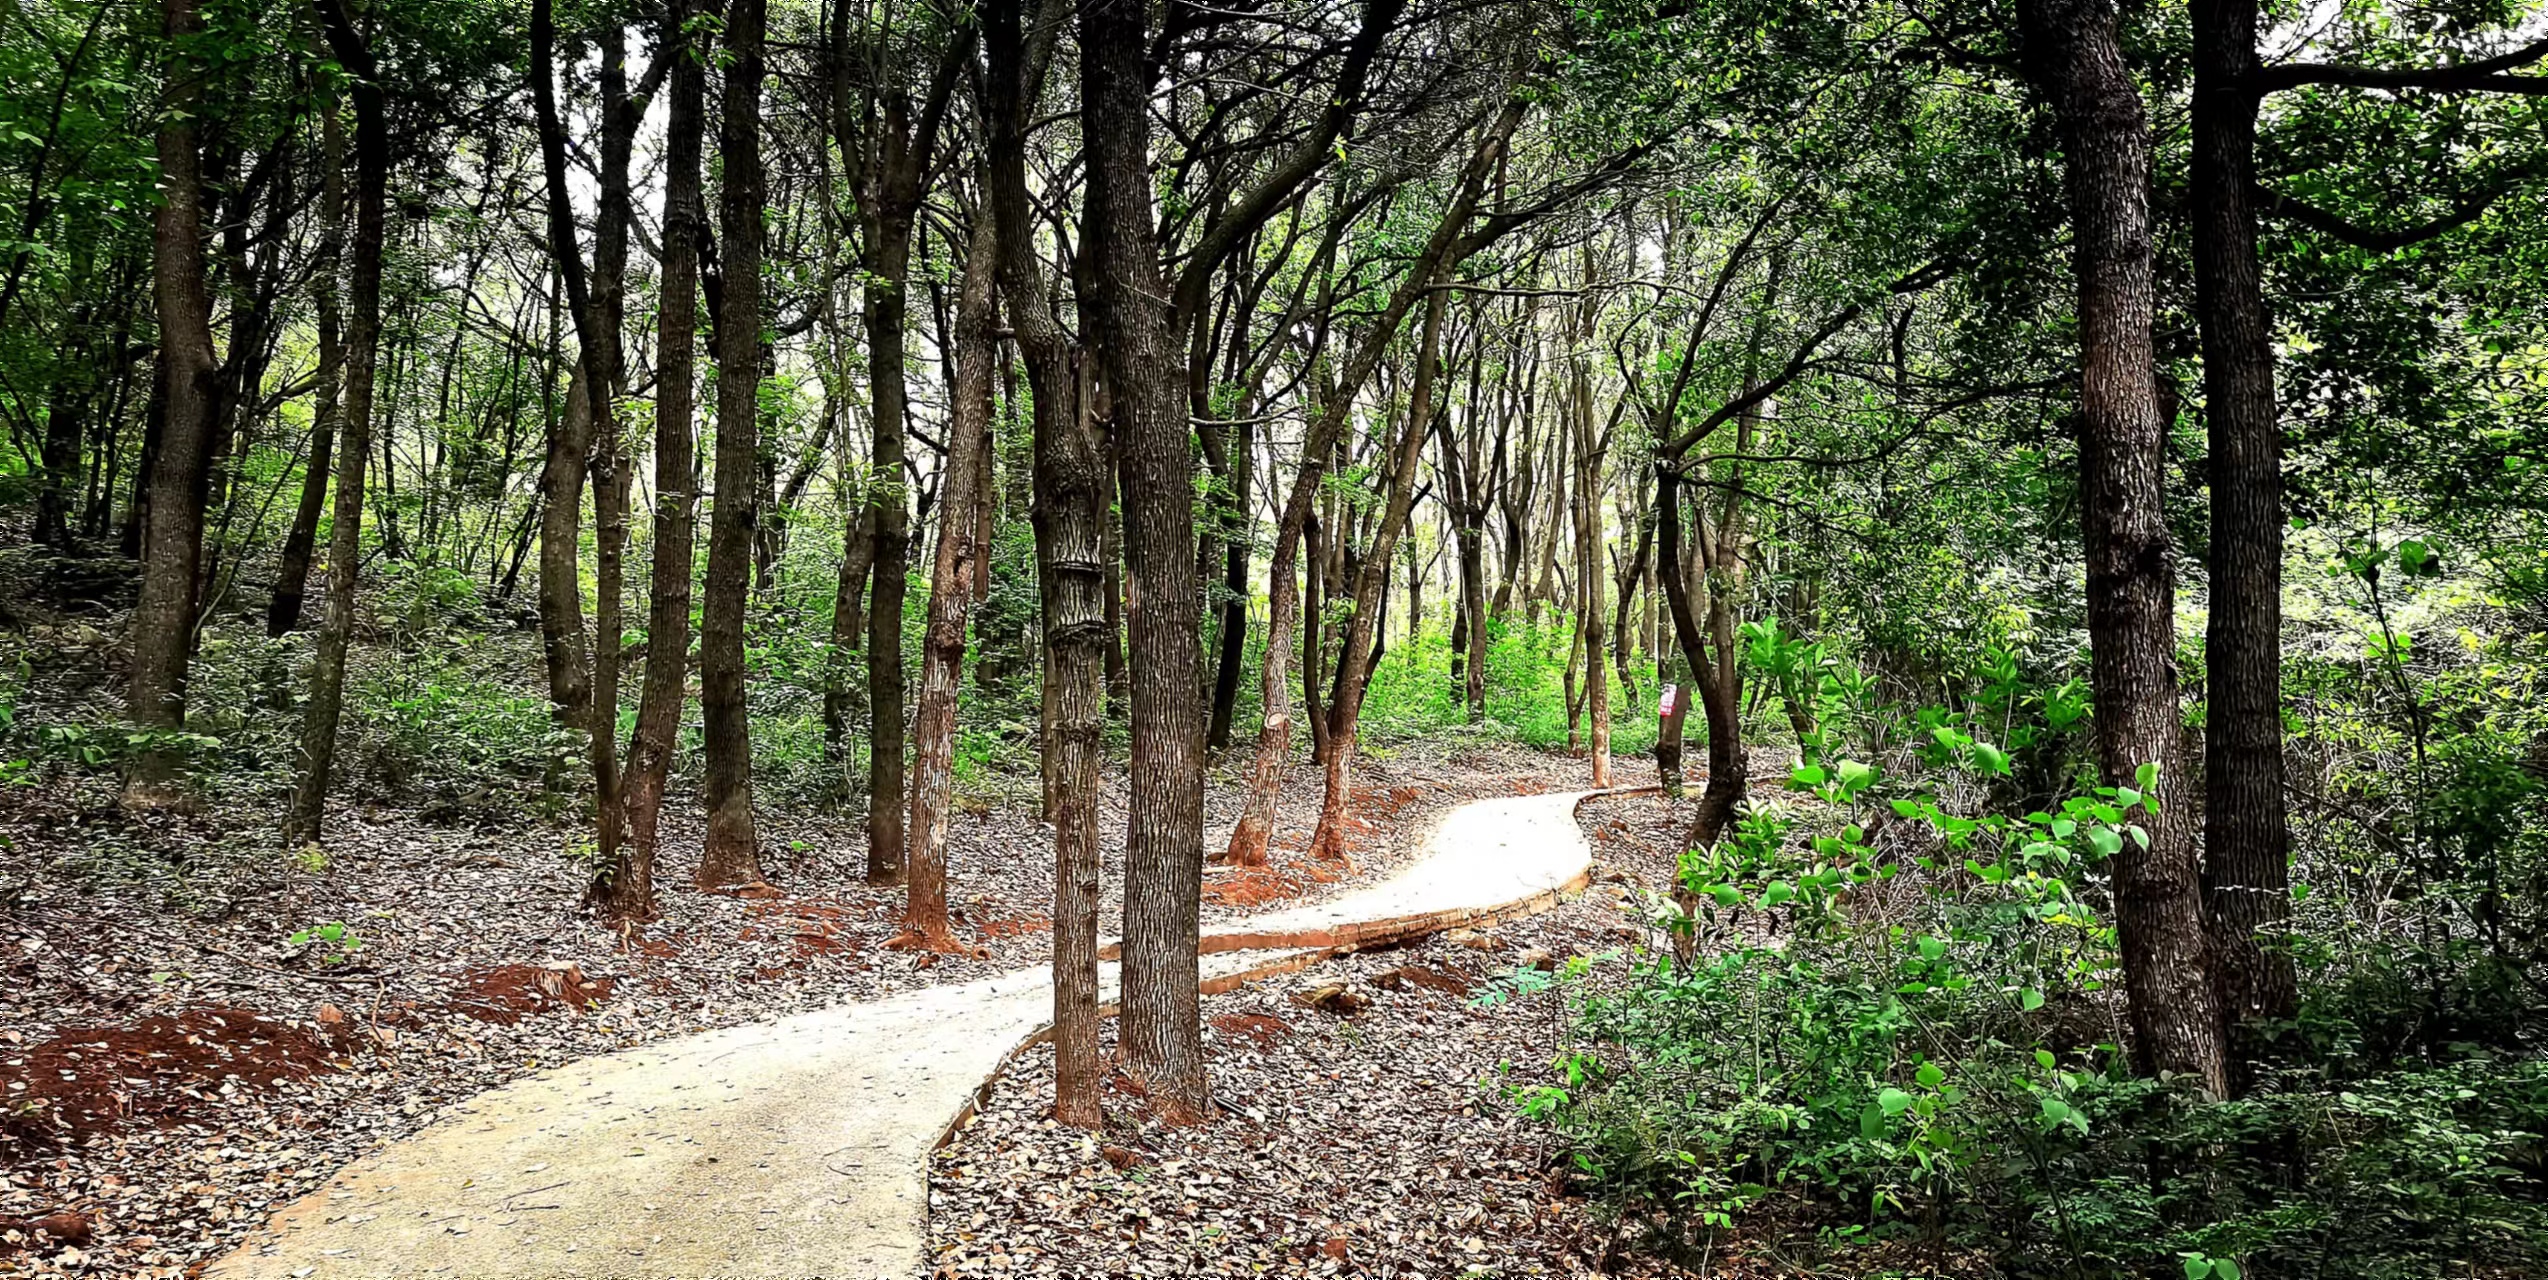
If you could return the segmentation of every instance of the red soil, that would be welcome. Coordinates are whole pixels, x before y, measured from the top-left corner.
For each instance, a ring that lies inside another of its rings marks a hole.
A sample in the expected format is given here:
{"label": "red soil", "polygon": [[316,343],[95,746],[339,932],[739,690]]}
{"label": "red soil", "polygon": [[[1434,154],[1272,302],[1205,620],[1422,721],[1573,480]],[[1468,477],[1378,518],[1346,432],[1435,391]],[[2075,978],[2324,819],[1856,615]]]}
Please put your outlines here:
{"label": "red soil", "polygon": [[71,1029],[0,1061],[0,1149],[45,1150],[129,1123],[176,1124],[223,1091],[270,1089],[344,1067],[314,1030],[231,1007],[208,1007],[150,1017],[125,1026]]}

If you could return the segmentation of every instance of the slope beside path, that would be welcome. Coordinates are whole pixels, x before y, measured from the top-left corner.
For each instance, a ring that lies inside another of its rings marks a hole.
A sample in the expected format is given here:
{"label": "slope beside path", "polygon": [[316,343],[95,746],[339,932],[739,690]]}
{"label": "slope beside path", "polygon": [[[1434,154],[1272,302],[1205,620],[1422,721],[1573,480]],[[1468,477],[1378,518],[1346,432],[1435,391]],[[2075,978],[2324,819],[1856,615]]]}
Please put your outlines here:
{"label": "slope beside path", "polygon": [[[284,1208],[248,1243],[204,1271],[213,1280],[381,1277],[824,1277],[835,1280],[917,1276],[924,1267],[928,1156],[1011,1054],[1046,1030],[1050,1007],[1049,972],[1040,968],[708,1033],[578,1061],[492,1090],[456,1107],[436,1124],[348,1166],[321,1189]],[[1592,855],[1573,813],[1590,791],[1478,800],[1449,813],[1418,860],[1388,880],[1330,902],[1254,916],[1207,933],[1202,977],[1209,992],[1301,967],[1341,950],[1538,911],[1585,883]]]}

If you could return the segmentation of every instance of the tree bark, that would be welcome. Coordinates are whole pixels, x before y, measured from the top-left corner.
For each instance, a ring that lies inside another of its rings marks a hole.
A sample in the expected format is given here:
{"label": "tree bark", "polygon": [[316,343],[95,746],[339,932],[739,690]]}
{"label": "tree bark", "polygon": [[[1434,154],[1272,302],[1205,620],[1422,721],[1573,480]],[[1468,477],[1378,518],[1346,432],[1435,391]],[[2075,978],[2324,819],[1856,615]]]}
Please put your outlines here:
{"label": "tree bark", "polygon": [[1199,1121],[1210,1106],[1201,1038],[1198,953],[1203,757],[1192,458],[1179,349],[1173,336],[1151,216],[1147,10],[1132,0],[1080,0],[1081,102],[1088,171],[1083,235],[1092,270],[1084,304],[1113,408],[1113,433],[1124,491],[1132,711],[1131,797],[1127,822],[1120,1045],[1125,1067],[1145,1084],[1160,1115],[1171,1122]]}
{"label": "tree bark", "polygon": [[988,210],[975,217],[959,292],[953,335],[955,368],[943,479],[938,504],[940,520],[924,644],[922,679],[916,708],[904,926],[907,936],[923,947],[944,948],[954,944],[948,920],[946,858],[953,746],[969,619],[989,548],[980,536],[980,513],[989,496],[984,487],[991,426],[993,369],[998,338],[993,292],[999,237]]}
{"label": "tree bark", "polygon": [[[334,56],[352,74],[356,160],[342,418],[328,565],[329,580],[302,735],[302,766],[284,831],[288,844],[320,840],[341,708],[345,660],[350,643],[361,556],[363,502],[381,324],[380,298],[389,143],[378,74],[365,40],[355,30],[341,0],[320,0],[321,17]],[[329,182],[342,182],[331,169]]]}
{"label": "tree bark", "polygon": [[[858,19],[841,3],[832,16],[837,41],[833,52],[835,131],[850,166],[862,224],[863,316],[867,334],[873,443],[869,481],[872,585],[868,613],[868,699],[871,715],[867,881],[879,885],[902,883],[906,839],[905,674],[902,645],[910,554],[910,504],[904,435],[908,410],[905,330],[912,235],[941,122],[957,71],[970,60],[969,33],[949,40],[915,120],[908,95],[898,83],[863,96],[850,83],[856,58],[851,33]],[[864,112],[853,119],[853,103],[864,103]]]}
{"label": "tree bark", "polygon": [[[2099,768],[2106,785],[2131,787],[2141,766],[2158,765],[2163,796],[2182,761],[2174,630],[2174,552],[2162,508],[2167,423],[2160,411],[2153,344],[2154,284],[2149,198],[2151,147],[2143,103],[2121,53],[2113,0],[2033,0],[2024,8],[2026,69],[2051,107],[2061,134],[2072,222],[2081,342],[2080,480]],[[2137,1067],[2185,1075],[2214,1097],[2227,1092],[2222,1023],[2208,971],[2201,887],[2188,824],[2171,811],[2152,822],[2148,847],[2129,839],[2110,862]]]}
{"label": "tree bark", "polygon": [[[1585,300],[1576,341],[1582,355],[1577,356],[1571,411],[1574,433],[1574,516],[1577,567],[1583,604],[1579,622],[1585,659],[1592,786],[1607,789],[1611,784],[1609,680],[1603,661],[1606,644],[1605,567],[1603,563],[1599,479],[1601,456],[1594,435],[1594,411],[1589,352],[1594,335],[1594,302]],[[1591,249],[1585,248],[1586,281],[1592,279]]]}
{"label": "tree bark", "polygon": [[[1351,809],[1352,765],[1357,746],[1359,720],[1378,627],[1376,613],[1384,595],[1389,566],[1409,521],[1424,444],[1432,433],[1433,395],[1447,290],[1428,288],[1405,426],[1391,448],[1384,511],[1356,574],[1352,613],[1338,660],[1337,681],[1330,708],[1322,809],[1311,843],[1312,857],[1331,860],[1345,859],[1344,828]],[[1438,264],[1429,283],[1440,283]]]}
{"label": "tree bark", "polygon": [[758,502],[758,392],[761,379],[761,268],[765,182],[759,145],[766,9],[763,0],[729,0],[724,27],[724,96],[719,124],[721,317],[716,332],[719,370],[713,506],[701,633],[701,694],[705,725],[707,831],[697,881],[702,888],[762,884],[752,803],[749,721],[745,685],[744,636]]}
{"label": "tree bark", "polygon": [[[137,730],[156,735],[184,730],[187,670],[196,613],[215,364],[204,248],[204,189],[197,127],[207,73],[192,48],[204,28],[196,0],[161,0],[162,34],[170,47],[156,146],[164,202],[154,215],[154,288],[161,344],[157,372],[158,444],[147,472],[147,505],[141,526],[142,583],[132,622],[127,717]],[[184,799],[178,752],[148,745],[131,762],[122,796],[128,808],[175,806]]]}
{"label": "tree bark", "polygon": [[2298,995],[2291,957],[2279,945],[2290,919],[2287,812],[2284,801],[2280,652],[2283,533],[2281,451],[2270,321],[2263,296],[2254,205],[2257,93],[2245,82],[2257,68],[2258,5],[2252,0],[2197,0],[2193,7],[2195,83],[2192,106],[2193,239],[2210,443],[2211,528],[2206,679],[2204,896],[2221,1011],[2233,1026],[2295,1017]]}
{"label": "tree bark", "polygon": [[1022,40],[1018,0],[988,0],[983,11],[988,62],[988,193],[997,225],[1000,291],[1032,389],[1034,519],[1044,637],[1041,725],[1044,818],[1054,831],[1054,1038],[1056,1053],[1055,1119],[1091,1131],[1103,1123],[1098,1102],[1098,788],[1103,756],[1103,613],[1101,549],[1108,478],[1088,405],[1082,363],[1054,313],[1037,257],[1025,175],[1025,125],[1039,97],[1043,70],[1069,0],[1050,0],[1031,44]]}
{"label": "tree bark", "polygon": [[281,554],[277,582],[268,613],[268,635],[276,639],[299,628],[311,556],[328,489],[332,452],[342,417],[343,358],[339,290],[344,227],[343,140],[340,114],[331,101],[321,107],[322,214],[320,235],[312,268],[318,362],[310,442],[298,505]]}
{"label": "tree bark", "polygon": [[628,747],[622,790],[631,840],[616,866],[605,866],[588,892],[608,918],[630,921],[651,914],[663,798],[677,745],[688,670],[696,513],[695,356],[699,290],[698,237],[704,216],[701,170],[707,56],[685,28],[694,6],[679,0],[667,9],[658,57],[672,58],[664,160],[666,188],[657,322],[655,412],[655,507],[646,654],[636,724]]}

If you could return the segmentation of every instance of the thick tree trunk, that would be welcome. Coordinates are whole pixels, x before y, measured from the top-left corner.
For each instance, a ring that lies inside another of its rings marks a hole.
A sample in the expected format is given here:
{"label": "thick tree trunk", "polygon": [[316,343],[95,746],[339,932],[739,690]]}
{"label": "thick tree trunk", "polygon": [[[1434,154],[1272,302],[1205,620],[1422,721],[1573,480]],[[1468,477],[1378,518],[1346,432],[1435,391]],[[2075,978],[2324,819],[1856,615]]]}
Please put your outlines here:
{"label": "thick tree trunk", "polygon": [[1146,10],[1129,0],[1080,0],[1082,130],[1089,158],[1084,233],[1092,269],[1084,305],[1104,370],[1124,491],[1132,702],[1131,797],[1127,822],[1121,1041],[1124,1066],[1143,1082],[1158,1113],[1172,1121],[1200,1121],[1210,1106],[1200,1030],[1198,953],[1203,755],[1192,459],[1179,351],[1173,339],[1151,216]]}
{"label": "thick tree trunk", "polygon": [[724,28],[724,92],[718,141],[722,169],[720,263],[722,316],[717,326],[718,392],[713,506],[701,634],[701,695],[705,726],[707,832],[696,882],[703,888],[762,884],[752,803],[749,721],[745,685],[744,639],[758,501],[758,394],[761,377],[761,268],[765,190],[760,144],[766,10],[763,0],[729,0]]}
{"label": "thick tree trunk", "polygon": [[[160,425],[158,445],[146,474],[147,502],[140,542],[142,583],[132,622],[127,718],[139,732],[159,734],[179,732],[185,725],[187,669],[195,621],[215,366],[203,234],[204,194],[197,126],[206,74],[193,49],[204,28],[195,0],[161,0],[162,33],[169,44],[168,69],[156,145],[163,202],[154,217],[154,283],[160,342],[156,392]],[[135,755],[125,783],[124,803],[133,808],[165,807],[182,801],[184,794],[176,751],[149,747]]]}
{"label": "thick tree trunk", "polygon": [[2210,921],[2211,958],[2223,1015],[2233,1025],[2293,1018],[2298,997],[2292,959],[2280,946],[2290,918],[2287,815],[2284,798],[2280,654],[2283,531],[2280,429],[2276,410],[2272,334],[2263,296],[2252,200],[2258,96],[2240,82],[2255,70],[2258,7],[2254,0],[2199,0],[2193,5],[2195,82],[2192,116],[2193,240],[2210,440],[2211,543],[2206,715],[2204,898]]}
{"label": "thick tree trunk", "polygon": [[[324,0],[320,7],[333,54],[352,74],[356,163],[341,430],[328,565],[329,580],[302,733],[302,763],[284,833],[289,844],[319,841],[341,709],[345,661],[351,637],[360,564],[364,492],[381,325],[380,299],[389,144],[381,91],[367,44],[354,28],[340,0]],[[342,183],[331,167],[329,183]]]}
{"label": "thick tree trunk", "polygon": [[657,57],[673,57],[664,159],[666,187],[656,344],[655,505],[646,653],[636,724],[628,747],[622,791],[631,840],[616,865],[603,867],[588,892],[606,916],[624,921],[641,918],[652,912],[654,875],[661,848],[660,821],[664,793],[677,746],[689,661],[696,502],[695,352],[699,297],[697,239],[704,216],[701,170],[703,144],[706,53],[685,30],[693,6],[678,1],[669,7]]}
{"label": "thick tree trunk", "polygon": [[[2081,341],[2081,510],[2087,562],[2087,606],[2100,773],[2108,785],[2131,786],[2145,764],[2162,770],[2156,793],[2166,800],[2182,760],[2174,629],[2174,551],[2162,511],[2167,425],[2159,407],[2152,333],[2154,293],[2149,197],[2151,146],[2143,104],[2120,50],[2113,0],[2033,0],[2025,7],[2027,70],[2051,106],[2060,128],[2071,208]],[[2186,1075],[2215,1097],[2227,1092],[2222,1022],[2208,973],[2201,887],[2188,824],[2172,811],[2151,822],[2149,845],[2127,840],[2110,862],[2137,1064],[2142,1070]]]}
{"label": "thick tree trunk", "polygon": [[993,293],[999,236],[988,212],[974,218],[954,322],[955,369],[943,480],[938,503],[940,520],[924,644],[922,679],[916,707],[904,929],[918,945],[939,949],[953,944],[947,905],[946,845],[952,784],[952,753],[969,618],[986,565],[987,546],[980,536],[980,507],[990,499],[984,487],[991,426],[993,369],[998,338]]}

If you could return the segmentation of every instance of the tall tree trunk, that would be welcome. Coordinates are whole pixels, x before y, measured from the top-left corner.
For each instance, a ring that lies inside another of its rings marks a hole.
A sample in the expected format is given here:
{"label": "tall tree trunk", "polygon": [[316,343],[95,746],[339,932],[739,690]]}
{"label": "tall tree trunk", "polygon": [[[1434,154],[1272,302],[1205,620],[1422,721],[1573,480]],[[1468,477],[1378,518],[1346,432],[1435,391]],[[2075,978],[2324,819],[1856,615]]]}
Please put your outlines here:
{"label": "tall tree trunk", "polygon": [[1092,269],[1085,305],[1113,407],[1114,437],[1124,491],[1132,697],[1131,795],[1126,837],[1121,1046],[1125,1067],[1146,1084],[1152,1102],[1169,1121],[1201,1120],[1210,1106],[1201,1035],[1198,950],[1203,764],[1198,591],[1188,415],[1151,216],[1147,10],[1129,0],[1080,0],[1082,132],[1089,157],[1084,235]]}
{"label": "tall tree trunk", "polygon": [[904,928],[913,941],[930,948],[952,945],[947,906],[946,845],[952,784],[952,755],[968,623],[989,548],[980,536],[980,508],[990,500],[984,485],[991,427],[993,373],[998,338],[993,293],[999,236],[988,210],[974,218],[954,322],[955,369],[943,480],[938,504],[940,520],[924,644],[922,679],[916,709]]}
{"label": "tall tree trunk", "polygon": [[749,720],[745,686],[744,635],[758,494],[758,394],[761,377],[761,270],[765,184],[760,147],[766,9],[763,0],[728,0],[722,51],[725,73],[720,129],[721,316],[716,333],[719,369],[713,506],[701,633],[701,694],[705,725],[707,831],[697,880],[701,887],[758,886],[762,881],[752,803]]}
{"label": "tall tree trunk", "polygon": [[699,289],[698,237],[704,217],[701,171],[707,51],[686,31],[693,5],[682,0],[669,6],[657,56],[673,58],[665,148],[665,198],[656,356],[655,501],[646,657],[636,723],[628,749],[622,790],[631,840],[616,865],[602,867],[588,893],[610,919],[633,920],[651,913],[663,798],[677,745],[689,660],[696,503],[695,354]]}
{"label": "tall tree trunk", "polygon": [[845,511],[844,554],[836,577],[831,627],[826,653],[823,718],[827,794],[845,800],[851,793],[850,717],[863,696],[863,687],[853,683],[849,657],[860,650],[866,634],[865,592],[875,554],[874,509],[863,494],[856,494],[854,513]]}
{"label": "tall tree trunk", "polygon": [[[2182,761],[2174,630],[2174,553],[2163,512],[2166,428],[2158,397],[2152,332],[2154,292],[2149,198],[2151,147],[2143,103],[2121,53],[2113,0],[2032,0],[2024,9],[2026,66],[2060,125],[2071,210],[2081,343],[2081,511],[2087,563],[2087,608],[2100,773],[2107,785],[2134,786],[2138,769],[2156,764],[2163,779],[2149,790],[2164,797]],[[2137,1067],[2189,1076],[2215,1097],[2227,1092],[2222,1022],[2207,969],[2201,886],[2188,827],[2172,806],[2150,824],[2149,846],[2128,839],[2112,860],[2113,885]]]}
{"label": "tall tree trunk", "polygon": [[[187,670],[196,613],[215,364],[204,248],[204,188],[196,124],[201,115],[206,72],[194,48],[204,30],[196,0],[162,0],[161,11],[168,66],[156,143],[163,202],[154,217],[154,281],[160,340],[157,385],[159,441],[147,473],[147,503],[141,541],[142,583],[132,622],[128,718],[137,730],[158,735],[184,730]],[[133,808],[165,807],[183,801],[179,752],[151,745],[135,756],[125,782],[124,803]]]}
{"label": "tall tree trunk", "polygon": [[281,555],[277,582],[268,613],[268,636],[278,638],[298,628],[305,599],[307,577],[317,529],[327,495],[332,452],[342,419],[343,358],[338,277],[344,236],[343,142],[340,112],[330,102],[322,106],[322,222],[312,273],[318,359],[311,435],[298,504]]}
{"label": "tall tree trunk", "polygon": [[1338,661],[1337,682],[1330,709],[1322,810],[1310,845],[1313,858],[1344,859],[1344,827],[1351,809],[1352,767],[1358,736],[1359,720],[1379,622],[1377,615],[1392,557],[1409,521],[1424,444],[1432,433],[1433,397],[1447,289],[1427,289],[1409,408],[1400,439],[1392,442],[1384,511],[1356,575],[1353,610]]}
{"label": "tall tree trunk", "polygon": [[[588,275],[576,237],[566,166],[566,138],[555,95],[555,32],[551,0],[533,0],[530,29],[534,104],[546,187],[550,240],[578,341],[581,382],[586,408],[585,450],[578,460],[590,473],[596,524],[596,623],[590,681],[581,718],[595,790],[596,866],[618,868],[623,827],[617,754],[617,726],[628,486],[622,437],[613,412],[620,371],[619,324],[628,226],[631,214],[628,173],[636,121],[628,108],[622,30],[606,26],[600,44],[601,165],[592,271]],[[544,547],[544,584],[551,563],[571,571],[578,557],[570,544],[554,555]]]}
{"label": "tall tree trunk", "polygon": [[1044,637],[1041,725],[1044,820],[1054,829],[1054,1038],[1056,1053],[1055,1119],[1088,1130],[1103,1123],[1098,1102],[1098,787],[1103,755],[1103,615],[1101,554],[1107,475],[1087,401],[1083,366],[1053,312],[1037,257],[1025,176],[1025,129],[1039,96],[1043,71],[1068,0],[1049,0],[1032,45],[1022,41],[1018,0],[988,0],[983,10],[988,62],[988,195],[997,223],[1000,294],[1026,366],[1032,396],[1034,519]]}
{"label": "tall tree trunk", "polygon": [[[1571,414],[1575,434],[1573,518],[1582,607],[1579,623],[1584,653],[1593,788],[1608,788],[1611,784],[1609,680],[1604,665],[1606,610],[1604,591],[1607,574],[1603,561],[1599,483],[1600,449],[1595,439],[1593,394],[1588,353],[1576,359]],[[1586,300],[1578,330],[1578,347],[1588,352],[1594,336],[1594,303]],[[1586,281],[1592,280],[1590,244],[1585,249]]]}
{"label": "tall tree trunk", "polygon": [[2210,440],[2211,556],[2206,678],[2204,897],[2222,1015],[2234,1025],[2290,1019],[2298,1008],[2291,956],[2279,946],[2289,922],[2288,826],[2284,795],[2280,654],[2283,529],[2280,431],[2276,407],[2271,330],[2263,295],[2252,200],[2258,95],[2243,82],[2256,68],[2258,7],[2254,0],[2195,0],[2193,125],[2193,240]]}
{"label": "tall tree trunk", "polygon": [[[367,42],[354,28],[341,0],[320,0],[321,14],[333,55],[352,75],[356,161],[341,432],[329,553],[327,592],[302,733],[302,764],[286,825],[287,843],[314,842],[320,840],[341,709],[345,660],[351,637],[360,564],[363,503],[381,325],[380,300],[389,145],[382,94]],[[341,192],[341,178],[332,165],[326,181]]]}
{"label": "tall tree trunk", "polygon": [[[868,698],[871,715],[867,881],[876,885],[901,883],[906,842],[905,674],[902,645],[910,554],[910,501],[904,436],[908,412],[905,330],[912,235],[941,122],[956,75],[971,62],[971,25],[948,40],[915,120],[908,92],[897,82],[861,91],[853,76],[865,57],[852,36],[868,20],[845,3],[834,6],[833,93],[834,131],[851,166],[862,224],[863,316],[867,334],[873,443],[869,487],[873,579],[868,612]],[[875,61],[904,55],[898,52],[877,54]]]}
{"label": "tall tree trunk", "polygon": [[592,433],[587,369],[580,360],[572,366],[568,391],[558,412],[551,415],[539,485],[538,576],[537,606],[541,624],[542,650],[553,716],[564,726],[582,727],[591,704],[591,672],[580,589],[580,543],[581,511]]}

